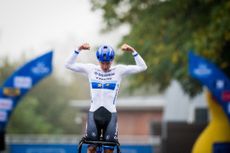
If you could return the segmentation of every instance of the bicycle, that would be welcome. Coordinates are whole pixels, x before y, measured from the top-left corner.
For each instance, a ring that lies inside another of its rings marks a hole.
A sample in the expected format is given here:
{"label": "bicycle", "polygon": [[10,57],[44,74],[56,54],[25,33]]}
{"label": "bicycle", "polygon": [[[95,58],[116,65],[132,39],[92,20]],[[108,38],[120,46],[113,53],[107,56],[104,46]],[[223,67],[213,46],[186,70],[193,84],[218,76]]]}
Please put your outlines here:
{"label": "bicycle", "polygon": [[95,141],[87,140],[84,136],[80,141],[78,147],[78,153],[81,153],[82,145],[85,144],[92,144],[98,146],[95,148],[97,148],[96,152],[99,153],[103,153],[103,146],[113,146],[117,148],[117,153],[121,153],[120,148],[120,144],[117,140],[117,142],[108,142],[104,141],[101,139],[97,141]]}

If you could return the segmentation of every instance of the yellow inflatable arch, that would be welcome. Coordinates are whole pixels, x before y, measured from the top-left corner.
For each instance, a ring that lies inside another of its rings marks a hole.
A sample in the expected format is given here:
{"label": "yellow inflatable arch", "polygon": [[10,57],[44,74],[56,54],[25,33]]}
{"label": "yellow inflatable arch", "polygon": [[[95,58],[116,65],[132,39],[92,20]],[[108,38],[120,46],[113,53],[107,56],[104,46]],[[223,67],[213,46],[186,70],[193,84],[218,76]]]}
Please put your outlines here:
{"label": "yellow inflatable arch", "polygon": [[210,112],[211,118],[209,123],[205,130],[204,130],[195,143],[192,150],[192,153],[213,153],[213,146],[215,142],[221,143],[230,142],[230,123],[227,117],[222,108],[212,97],[211,93],[209,91],[207,94],[207,99],[208,105]]}

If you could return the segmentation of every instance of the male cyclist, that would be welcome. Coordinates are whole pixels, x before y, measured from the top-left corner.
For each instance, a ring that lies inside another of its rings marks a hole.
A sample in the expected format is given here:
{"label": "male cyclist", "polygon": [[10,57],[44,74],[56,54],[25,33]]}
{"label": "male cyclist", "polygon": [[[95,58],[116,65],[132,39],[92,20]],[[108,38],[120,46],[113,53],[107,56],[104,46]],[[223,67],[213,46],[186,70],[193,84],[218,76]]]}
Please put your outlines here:
{"label": "male cyclist", "polygon": [[[90,64],[86,64],[75,62],[78,55],[81,51],[90,49],[89,43],[84,43],[75,50],[67,61],[66,68],[84,74],[88,77],[90,84],[91,98],[91,102],[86,129],[86,139],[93,140],[99,140],[101,135],[104,141],[117,141],[118,137],[117,117],[116,108],[116,100],[122,78],[127,75],[137,73],[148,69],[144,61],[134,48],[124,43],[121,48],[123,51],[132,53],[133,56],[136,63],[136,65],[121,65],[111,66],[114,59],[115,53],[112,47],[108,45],[104,45],[100,46],[96,52],[96,56],[99,62],[99,65]],[[93,145],[88,145],[88,153],[95,153],[97,148]],[[105,153],[112,153],[114,148],[109,146],[104,146]]]}

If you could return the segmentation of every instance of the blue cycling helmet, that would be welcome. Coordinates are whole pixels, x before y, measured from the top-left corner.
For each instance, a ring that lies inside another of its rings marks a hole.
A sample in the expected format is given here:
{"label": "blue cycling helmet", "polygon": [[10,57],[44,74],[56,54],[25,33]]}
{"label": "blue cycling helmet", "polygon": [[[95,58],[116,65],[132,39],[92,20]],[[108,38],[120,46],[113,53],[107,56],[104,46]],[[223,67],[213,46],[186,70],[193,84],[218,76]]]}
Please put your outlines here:
{"label": "blue cycling helmet", "polygon": [[103,45],[99,47],[96,53],[97,59],[101,62],[110,62],[114,59],[115,53],[112,47],[108,45]]}

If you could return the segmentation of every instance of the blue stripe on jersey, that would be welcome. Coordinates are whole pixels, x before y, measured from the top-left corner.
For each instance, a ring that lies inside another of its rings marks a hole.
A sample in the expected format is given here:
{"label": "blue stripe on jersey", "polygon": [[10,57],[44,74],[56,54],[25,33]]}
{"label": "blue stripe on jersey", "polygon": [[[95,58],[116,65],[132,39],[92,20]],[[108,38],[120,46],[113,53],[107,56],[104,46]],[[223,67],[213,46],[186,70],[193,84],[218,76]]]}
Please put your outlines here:
{"label": "blue stripe on jersey", "polygon": [[92,82],[91,84],[93,89],[101,89],[102,88],[102,84],[97,82]]}
{"label": "blue stripe on jersey", "polygon": [[116,86],[116,83],[105,83],[104,85],[103,83],[103,88],[106,89],[114,90]]}
{"label": "blue stripe on jersey", "polygon": [[114,90],[116,86],[116,83],[106,83],[104,84],[96,82],[91,82],[92,89],[103,89],[101,88],[105,89]]}

